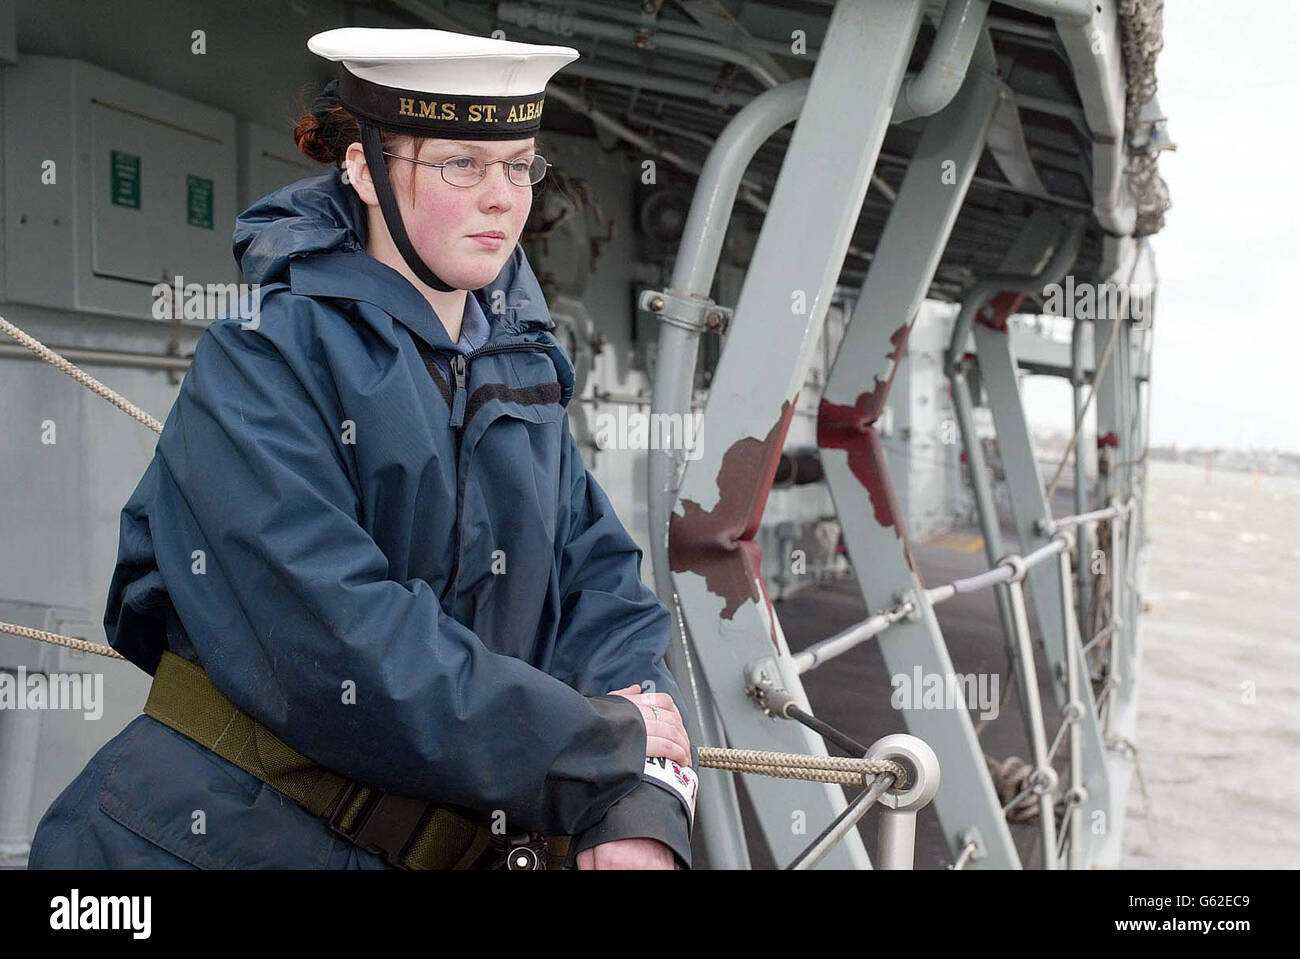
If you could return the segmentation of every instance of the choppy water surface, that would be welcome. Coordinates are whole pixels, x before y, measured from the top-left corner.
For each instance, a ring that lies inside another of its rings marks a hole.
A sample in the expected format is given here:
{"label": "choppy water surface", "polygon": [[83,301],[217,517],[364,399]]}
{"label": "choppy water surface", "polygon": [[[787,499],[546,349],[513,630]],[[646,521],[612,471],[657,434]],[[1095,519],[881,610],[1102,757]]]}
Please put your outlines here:
{"label": "choppy water surface", "polygon": [[1138,743],[1148,799],[1136,781],[1128,799],[1125,868],[1243,866],[1300,867],[1300,479],[1216,470],[1208,477],[1204,466],[1152,462],[1150,468],[1148,533],[1152,542],[1139,693]]}

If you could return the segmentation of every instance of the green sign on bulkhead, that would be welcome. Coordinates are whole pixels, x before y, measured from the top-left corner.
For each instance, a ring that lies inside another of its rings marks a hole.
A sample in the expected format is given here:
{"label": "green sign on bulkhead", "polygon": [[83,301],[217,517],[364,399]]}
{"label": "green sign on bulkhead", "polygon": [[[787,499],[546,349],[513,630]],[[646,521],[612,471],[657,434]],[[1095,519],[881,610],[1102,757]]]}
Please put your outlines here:
{"label": "green sign on bulkhead", "polygon": [[213,229],[213,180],[192,175],[187,175],[187,221],[189,225],[210,229]]}
{"label": "green sign on bulkhead", "polygon": [[114,150],[111,154],[111,200],[113,204],[140,210],[140,158],[136,155]]}

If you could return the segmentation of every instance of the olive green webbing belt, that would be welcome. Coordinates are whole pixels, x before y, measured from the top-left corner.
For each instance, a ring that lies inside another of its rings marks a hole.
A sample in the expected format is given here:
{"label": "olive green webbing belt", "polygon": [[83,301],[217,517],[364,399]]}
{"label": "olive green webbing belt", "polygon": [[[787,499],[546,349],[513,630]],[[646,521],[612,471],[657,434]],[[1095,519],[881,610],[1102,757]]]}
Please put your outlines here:
{"label": "olive green webbing belt", "polygon": [[[332,829],[355,843],[385,856],[392,865],[413,869],[472,869],[503,856],[504,851],[487,828],[426,800],[396,796],[354,783],[294,751],[269,729],[231,703],[196,664],[164,650],[144,710],[147,715],[205,747],[299,803],[308,812],[329,822]],[[568,836],[547,836],[547,868],[562,868],[570,840]]]}

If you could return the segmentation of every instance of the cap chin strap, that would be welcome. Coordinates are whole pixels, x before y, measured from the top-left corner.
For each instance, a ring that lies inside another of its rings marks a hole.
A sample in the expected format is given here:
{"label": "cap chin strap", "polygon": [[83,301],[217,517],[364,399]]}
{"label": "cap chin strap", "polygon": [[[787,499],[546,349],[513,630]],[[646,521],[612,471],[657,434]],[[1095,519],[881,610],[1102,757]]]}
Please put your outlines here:
{"label": "cap chin strap", "polygon": [[408,237],[392,186],[383,154],[379,129],[370,123],[359,119],[363,150],[384,220],[395,245],[406,263],[417,277],[433,289],[446,292],[458,289],[442,281],[416,253]]}

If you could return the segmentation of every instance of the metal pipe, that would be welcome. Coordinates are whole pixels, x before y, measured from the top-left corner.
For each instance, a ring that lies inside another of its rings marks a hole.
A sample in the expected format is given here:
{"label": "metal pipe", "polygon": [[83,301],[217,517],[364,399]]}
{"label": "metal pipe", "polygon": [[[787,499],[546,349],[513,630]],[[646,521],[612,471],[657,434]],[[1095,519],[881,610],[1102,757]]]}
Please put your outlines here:
{"label": "metal pipe", "polygon": [[[593,122],[637,147],[697,176],[702,175],[703,167],[691,160],[660,146],[599,109],[589,104],[580,96],[572,91],[553,85],[548,88],[547,95],[573,110],[589,117]],[[737,189],[740,200],[765,213],[769,204],[744,186],[742,179]],[[806,93],[807,80],[792,81],[793,86],[802,84]],[[864,253],[854,247],[850,247],[850,252]]]}
{"label": "metal pipe", "polygon": [[[1111,621],[1114,626],[1109,658],[1109,680],[1116,688],[1124,679],[1120,666],[1121,647],[1123,642],[1123,631],[1121,626],[1122,612],[1122,586],[1123,572],[1120,561],[1119,527],[1118,516],[1110,522],[1109,550],[1110,610]],[[1108,702],[1105,729],[1107,739],[1112,733],[1112,722],[1113,710]],[[1112,505],[1118,508],[1118,500],[1112,500]]]}
{"label": "metal pipe", "polygon": [[1009,565],[998,565],[985,572],[964,579],[956,580],[951,584],[955,592],[960,594],[976,592],[995,585],[1008,582],[1015,574],[1015,568]]}
{"label": "metal pipe", "polygon": [[1069,544],[1067,538],[1055,538],[1024,556],[1023,561],[1026,569],[1031,568],[1049,557],[1064,551]]}
{"label": "metal pipe", "polygon": [[910,870],[914,867],[917,815],[915,811],[904,811],[882,810],[877,821],[877,845],[876,868],[884,870]]}
{"label": "metal pipe", "polygon": [[[627,114],[628,122],[642,124],[689,140],[707,148],[711,149],[716,139],[714,135],[687,129],[678,124],[669,123],[655,117]],[[770,191],[770,185],[753,179],[742,179],[741,183],[743,190],[747,189],[756,196],[762,191]]]}
{"label": "metal pipe", "polygon": [[868,758],[901,762],[912,769],[913,779],[901,792],[892,790],[881,798],[882,809],[878,819],[878,838],[875,866],[883,870],[910,870],[914,867],[916,822],[917,814],[935,798],[941,785],[941,770],[936,753],[924,740],[905,734],[890,734],[876,741],[868,752]]}
{"label": "metal pipe", "polygon": [[925,590],[927,599],[931,606],[935,606],[947,601],[956,595],[956,590],[951,584],[930,588]]}
{"label": "metal pipe", "polygon": [[[1084,373],[1084,320],[1076,319],[1072,327],[1071,350],[1071,382],[1073,421],[1081,433],[1086,402],[1085,395],[1086,379]],[[1089,547],[1093,534],[1093,529],[1079,530],[1075,568],[1077,587],[1077,622],[1084,623],[1088,613],[1091,584],[1090,579]],[[1075,480],[1073,499],[1076,516],[1082,517],[1085,513],[1088,499],[1086,463],[1083,454],[1084,444],[1078,441],[1073,452]],[[1060,528],[1058,520],[1054,528]]]}
{"label": "metal pipe", "polygon": [[[1031,733],[1031,747],[1034,757],[1035,775],[1046,778],[1054,775],[1047,758],[1047,743],[1035,664],[1022,582],[1018,580],[1011,583],[1008,589],[1015,623],[1015,638],[1020,654],[1020,665],[1025,677],[1024,688],[1026,697],[1023,701],[1024,710],[1028,717]],[[1038,795],[1045,870],[1055,870],[1055,830],[1053,790],[1040,781]]]}
{"label": "metal pipe", "polygon": [[[192,358],[72,347],[51,346],[51,348],[70,361],[81,363],[156,370],[168,370],[183,371],[188,369]],[[0,343],[0,358],[39,360],[40,358],[18,344]]]}
{"label": "metal pipe", "polygon": [[644,151],[651,153],[692,172],[699,172],[699,167],[688,159],[659,146],[648,138],[632,130],[614,118],[609,116],[602,111],[586,103],[580,95],[557,85],[551,85],[547,91],[547,96],[562,103],[569,108],[587,116],[596,124],[621,137]]}
{"label": "metal pipe", "polygon": [[[1004,552],[999,522],[981,444],[975,430],[972,409],[973,405],[964,367],[958,367],[951,373],[951,392],[963,445],[967,456],[967,465],[981,529],[984,539],[986,557],[991,564],[996,563]],[[1015,645],[1012,641],[1013,631],[1012,613],[1005,587],[995,587],[995,601],[1007,651],[1013,665],[1017,654]],[[1022,674],[1016,669],[1017,682]]]}
{"label": "metal pipe", "polygon": [[[1136,605],[1138,600],[1136,576],[1137,560],[1137,534],[1139,513],[1138,502],[1134,496],[1128,501],[1129,509],[1125,520],[1124,541],[1125,623],[1134,624],[1130,636],[1136,639],[1139,610]],[[1135,643],[1131,642],[1125,647],[1126,653],[1130,660],[1136,653]],[[1130,680],[1128,692],[1132,691],[1129,663],[1125,664],[1125,674]]]}
{"label": "metal pipe", "polygon": [[753,53],[700,38],[663,32],[647,34],[635,26],[589,20],[561,10],[548,10],[517,2],[497,3],[496,14],[499,19],[508,23],[566,37],[576,34],[594,38],[628,42],[639,50],[657,47],[736,64],[746,69],[762,85],[772,89],[789,78],[776,75]]}
{"label": "metal pipe", "polygon": [[1076,258],[1087,224],[1083,217],[1073,217],[1065,229],[1065,233],[1048,262],[1038,274],[991,274],[978,281],[964,299],[954,324],[953,334],[946,357],[946,367],[951,373],[957,369],[976,313],[984,307],[990,297],[1004,291],[1030,293],[1040,292],[1047,285],[1058,282]]}
{"label": "metal pipe", "polygon": [[[715,142],[716,136],[683,128],[679,125],[665,122],[656,118],[639,115],[627,114],[628,122],[640,123],[665,131],[711,148]],[[741,196],[762,212],[766,212],[767,204],[758,197],[758,190],[770,190],[770,185],[752,180],[742,180]],[[897,193],[888,183],[874,173],[870,176],[872,185],[891,203],[897,199]],[[871,254],[850,245],[849,251],[870,261]],[[746,189],[753,195],[747,195]],[[1085,203],[1083,209],[1089,209]],[[699,172],[697,168],[691,172]]]}
{"label": "metal pipe", "polygon": [[975,842],[969,841],[964,844],[958,857],[950,869],[955,871],[964,870],[966,866],[972,859],[978,847]]}
{"label": "metal pipe", "polygon": [[[965,451],[972,489],[976,500],[977,512],[985,543],[985,554],[990,564],[996,564],[1003,554],[1001,531],[981,444],[975,432],[972,410],[973,405],[963,365],[952,370],[950,378],[953,402]],[[1026,701],[1027,691],[1024,671],[1016,666],[1020,653],[1014,638],[1015,630],[1013,612],[1007,587],[1000,583],[994,586],[994,598],[1006,650],[1021,703]],[[1030,735],[1029,719],[1025,715],[1026,736]]]}
{"label": "metal pipe", "polygon": [[1091,147],[1092,172],[1091,191],[1095,215],[1103,230],[1111,237],[1127,236],[1133,232],[1136,219],[1136,204],[1125,180],[1126,155],[1124,62],[1121,33],[1123,16],[1118,13],[1116,0],[1062,0],[1058,2],[1018,0],[1014,4],[1054,18],[1083,109],[1082,119],[1072,118]]}
{"label": "metal pipe", "polygon": [[891,124],[936,114],[949,104],[962,85],[976,44],[982,32],[990,0],[949,0],[943,12],[935,40],[923,68],[916,74],[905,77],[895,103]]}
{"label": "metal pipe", "polygon": [[[933,46],[921,71],[905,78],[895,103],[890,123],[898,123],[939,112],[954,98],[964,80],[974,48],[982,31],[990,0],[950,0],[942,15]],[[701,38],[659,31],[648,32],[634,25],[603,22],[575,16],[570,11],[544,9],[524,3],[504,2],[497,4],[497,16],[506,22],[566,37],[575,35],[626,42],[640,50],[659,48],[736,64],[747,70],[762,86],[772,89],[789,80],[789,75],[774,73],[762,59],[748,51]],[[569,67],[570,74],[595,77],[592,65],[573,64]],[[711,88],[703,99],[716,99]],[[653,86],[651,78],[638,85]],[[707,89],[700,86],[697,95]]]}
{"label": "metal pipe", "polygon": [[835,845],[847,834],[886,791],[892,786],[894,779],[893,774],[883,774],[875,777],[870,787],[862,791],[828,826],[807,849],[788,865],[786,869],[797,871],[809,870],[816,866]]}
{"label": "metal pipe", "polygon": [[797,672],[802,674],[844,653],[887,630],[892,625],[912,614],[915,609],[914,603],[906,602],[877,614],[825,640],[820,641],[792,656]]}
{"label": "metal pipe", "polygon": [[[797,119],[810,83],[803,79],[760,94],[737,113],[719,135],[701,170],[674,266],[672,289],[681,295],[708,298],[728,225],[744,171],[753,155],[775,130]],[[652,450],[648,452],[648,497],[650,549],[655,590],[674,615],[674,628],[666,659],[674,675],[684,675],[691,665],[690,651],[672,582],[668,551],[669,518],[676,495],[678,460],[686,451]],[[660,323],[652,397],[652,413],[683,413],[691,408],[699,332],[675,324]],[[703,834],[710,861],[740,867],[749,862],[743,834],[729,825],[740,820],[733,778],[719,775],[701,794],[702,818],[709,824]],[[701,726],[688,725],[688,734],[693,737],[703,732],[701,742],[722,742],[712,695],[705,683],[691,688]],[[719,786],[731,790],[727,795],[708,796]]]}
{"label": "metal pipe", "polygon": [[1069,725],[1069,757],[1070,787],[1066,794],[1070,803],[1068,811],[1068,830],[1070,837],[1069,869],[1075,870],[1083,867],[1083,839],[1084,833],[1083,810],[1084,792],[1083,741],[1080,723],[1082,719],[1081,662],[1083,653],[1079,648],[1078,623],[1073,614],[1072,586],[1068,551],[1059,558],[1059,566],[1063,599],[1062,603],[1065,644],[1064,654],[1066,666],[1067,710],[1064,719]]}
{"label": "metal pipe", "polygon": [[1054,531],[1073,526],[1090,525],[1098,521],[1112,518],[1121,515],[1126,511],[1123,507],[1108,507],[1102,509],[1053,519],[1050,524],[1052,532]]}

